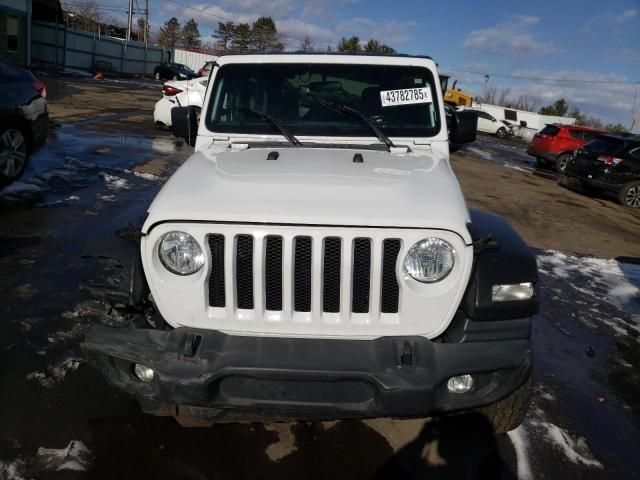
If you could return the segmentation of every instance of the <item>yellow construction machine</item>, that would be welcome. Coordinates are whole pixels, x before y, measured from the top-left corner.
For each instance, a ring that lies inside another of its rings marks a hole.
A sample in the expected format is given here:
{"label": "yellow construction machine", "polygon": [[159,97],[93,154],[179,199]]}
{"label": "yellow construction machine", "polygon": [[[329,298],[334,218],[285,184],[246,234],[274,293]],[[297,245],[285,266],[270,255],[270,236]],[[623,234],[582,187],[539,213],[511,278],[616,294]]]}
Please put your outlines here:
{"label": "yellow construction machine", "polygon": [[444,98],[444,102],[449,104],[453,106],[459,106],[472,107],[473,97],[469,94],[460,90],[461,89],[456,90],[457,79],[454,81],[451,88],[448,88],[448,82],[450,77],[445,75],[440,75],[440,80]]}

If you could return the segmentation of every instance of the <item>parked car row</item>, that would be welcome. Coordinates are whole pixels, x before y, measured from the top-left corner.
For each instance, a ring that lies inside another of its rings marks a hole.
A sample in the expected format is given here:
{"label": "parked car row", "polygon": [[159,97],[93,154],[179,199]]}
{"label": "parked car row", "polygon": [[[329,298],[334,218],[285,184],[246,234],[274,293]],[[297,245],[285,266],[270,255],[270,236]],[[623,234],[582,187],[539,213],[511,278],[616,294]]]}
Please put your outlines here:
{"label": "parked car row", "polygon": [[609,133],[605,130],[579,126],[558,124],[548,124],[540,132],[535,135],[526,152],[535,158],[540,166],[551,165],[555,165],[556,169],[562,173],[565,169],[569,160],[573,154],[578,148],[595,139],[600,135]]}
{"label": "parked car row", "polygon": [[551,165],[561,174],[560,183],[567,185],[573,179],[578,181],[586,193],[597,194],[603,191],[614,193],[621,204],[631,208],[640,208],[640,135],[624,134],[611,134],[605,130],[580,126],[557,124],[548,124],[540,132],[535,135],[527,149],[527,153],[535,158],[540,166]]}

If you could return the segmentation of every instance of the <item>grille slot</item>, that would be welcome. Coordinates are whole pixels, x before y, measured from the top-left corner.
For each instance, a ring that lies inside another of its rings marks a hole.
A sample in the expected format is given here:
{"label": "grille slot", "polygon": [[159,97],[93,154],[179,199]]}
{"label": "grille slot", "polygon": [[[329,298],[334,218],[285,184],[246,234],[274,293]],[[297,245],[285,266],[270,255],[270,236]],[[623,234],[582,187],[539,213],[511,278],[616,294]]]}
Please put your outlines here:
{"label": "grille slot", "polygon": [[382,272],[381,285],[381,313],[398,313],[399,295],[399,287],[395,271],[397,260],[401,245],[399,239],[386,239],[383,243]]}
{"label": "grille slot", "polygon": [[215,307],[225,307],[225,278],[224,255],[225,239],[223,235],[219,234],[209,235],[208,240],[211,256],[212,263],[211,270],[211,274],[209,278],[209,305]]}
{"label": "grille slot", "polygon": [[[269,311],[269,319],[289,319],[291,312],[339,314],[341,322],[349,322],[349,314],[371,314],[373,323],[382,314],[398,314],[400,299],[399,281],[396,277],[396,267],[402,243],[397,237],[374,241],[368,237],[307,235],[289,236],[273,232],[258,239],[249,233],[211,233],[207,237],[211,261],[211,272],[208,279],[208,303],[210,307],[255,311],[250,314],[242,313],[243,318],[261,319]],[[323,319],[300,317],[300,321],[336,322],[336,317],[323,317]],[[216,317],[230,313],[213,312]],[[352,321],[359,322],[365,321],[360,317]]]}
{"label": "grille slot", "polygon": [[242,309],[254,309],[253,268],[253,237],[250,235],[238,235],[236,238],[236,294],[237,308]]}
{"label": "grille slot", "polygon": [[265,259],[265,305],[267,310],[274,311],[278,311],[282,310],[282,298],[283,276],[282,266],[283,256],[283,239],[279,236],[266,236]]}
{"label": "grille slot", "polygon": [[323,275],[323,312],[336,313],[340,312],[341,262],[341,239],[337,237],[327,237],[324,242]]}
{"label": "grille slot", "polygon": [[312,238],[306,237],[295,237],[294,256],[294,310],[300,312],[311,312],[311,278],[312,256]]}
{"label": "grille slot", "polygon": [[371,241],[367,238],[355,238],[353,246],[352,308],[352,312],[357,313],[369,313],[370,288],[371,266]]}

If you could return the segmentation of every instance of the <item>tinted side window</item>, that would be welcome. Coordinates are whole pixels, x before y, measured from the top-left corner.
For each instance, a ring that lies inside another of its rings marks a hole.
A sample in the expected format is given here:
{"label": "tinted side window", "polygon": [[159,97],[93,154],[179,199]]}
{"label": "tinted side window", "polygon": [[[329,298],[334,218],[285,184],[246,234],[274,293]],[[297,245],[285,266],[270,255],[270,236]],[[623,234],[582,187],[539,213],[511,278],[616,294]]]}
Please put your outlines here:
{"label": "tinted side window", "polygon": [[585,140],[590,141],[598,138],[599,134],[600,135],[602,134],[591,132],[583,132]]}
{"label": "tinted side window", "polygon": [[583,139],[585,139],[585,136],[583,131],[571,130],[569,130],[569,133],[571,137],[582,140]]}
{"label": "tinted side window", "polygon": [[557,134],[560,130],[559,128],[553,125],[547,125],[539,132],[543,135],[552,136],[558,135]]}
{"label": "tinted side window", "polygon": [[592,152],[599,154],[615,155],[621,153],[624,147],[624,142],[616,139],[610,138],[601,138],[593,141],[587,144],[584,148]]}
{"label": "tinted side window", "polygon": [[476,111],[478,115],[479,118],[483,118],[488,120],[492,120],[492,117],[488,114],[486,112],[480,111]]}

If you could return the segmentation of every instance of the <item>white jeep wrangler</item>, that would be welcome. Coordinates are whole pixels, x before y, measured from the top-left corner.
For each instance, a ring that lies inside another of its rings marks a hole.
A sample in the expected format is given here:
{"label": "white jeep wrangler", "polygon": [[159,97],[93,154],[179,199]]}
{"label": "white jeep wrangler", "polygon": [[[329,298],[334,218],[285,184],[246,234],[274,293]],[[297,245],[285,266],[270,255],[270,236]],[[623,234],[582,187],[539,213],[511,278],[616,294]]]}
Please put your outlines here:
{"label": "white jeep wrangler", "polygon": [[[472,409],[483,410],[498,432],[518,426],[528,405],[531,367],[530,319],[537,310],[536,259],[516,233],[498,217],[468,210],[449,161],[448,130],[436,65],[429,57],[305,54],[222,56],[213,67],[200,119],[189,107],[172,110],[174,133],[195,142],[195,153],[177,170],[151,204],[129,263],[131,304],[140,304],[150,296],[165,322],[163,329],[91,327],[82,348],[111,383],[135,395],[146,412],[175,417],[188,425],[247,418],[322,419],[378,417],[416,417]],[[461,113],[448,127],[457,144],[474,140],[476,117]]]}

